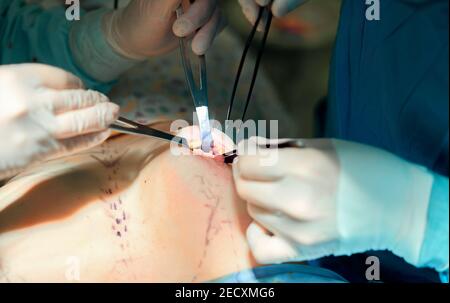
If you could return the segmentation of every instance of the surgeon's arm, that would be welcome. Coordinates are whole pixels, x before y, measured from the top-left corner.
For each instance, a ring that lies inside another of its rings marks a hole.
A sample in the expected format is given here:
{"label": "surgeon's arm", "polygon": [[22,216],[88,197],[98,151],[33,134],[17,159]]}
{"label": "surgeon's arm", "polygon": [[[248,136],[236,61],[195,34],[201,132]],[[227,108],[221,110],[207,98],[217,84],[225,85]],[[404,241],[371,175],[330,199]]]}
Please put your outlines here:
{"label": "surgeon's arm", "polygon": [[[117,70],[126,68],[130,66],[129,60],[123,59],[112,51],[110,47],[106,47],[106,43],[100,34],[100,21],[95,23],[89,22],[90,38],[86,33],[87,29],[78,32],[76,38],[72,32],[76,25],[80,25],[88,20],[70,22],[66,18],[64,7],[58,7],[46,10],[38,5],[27,5],[24,0],[14,0],[12,1],[1,1],[0,6],[0,25],[2,50],[0,54],[0,63],[5,64],[31,62],[35,61],[59,67],[71,72],[81,78],[87,87],[103,91],[108,90],[110,82],[118,75]],[[81,57],[86,58],[85,48],[91,46],[92,42],[103,46],[102,51],[98,47],[89,54],[89,60],[94,67],[101,67],[100,72],[108,77],[97,77],[88,72],[81,63]],[[96,35],[95,41],[86,41]],[[114,70],[113,70],[110,62],[114,62]]]}
{"label": "surgeon's arm", "polygon": [[448,280],[449,258],[449,195],[449,182],[448,177],[441,176],[436,174],[434,177],[434,181],[428,210],[428,222],[424,239],[421,250],[419,262],[418,266],[424,266],[433,268],[440,272],[447,272],[443,278],[443,280]]}
{"label": "surgeon's arm", "polygon": [[[423,166],[417,165],[388,152],[371,146],[340,140],[301,140],[308,148],[298,149],[272,150],[263,149],[263,154],[242,153],[233,165],[235,183],[240,196],[249,203],[249,213],[258,224],[251,224],[247,232],[250,246],[257,261],[263,263],[312,260],[331,255],[337,256],[354,254],[372,250],[389,250],[416,267],[430,267],[442,272],[449,268],[448,240],[448,203],[448,177],[439,176]],[[239,150],[244,150],[245,144],[268,144],[265,138],[253,138],[240,144]],[[261,163],[272,163],[268,167]]]}

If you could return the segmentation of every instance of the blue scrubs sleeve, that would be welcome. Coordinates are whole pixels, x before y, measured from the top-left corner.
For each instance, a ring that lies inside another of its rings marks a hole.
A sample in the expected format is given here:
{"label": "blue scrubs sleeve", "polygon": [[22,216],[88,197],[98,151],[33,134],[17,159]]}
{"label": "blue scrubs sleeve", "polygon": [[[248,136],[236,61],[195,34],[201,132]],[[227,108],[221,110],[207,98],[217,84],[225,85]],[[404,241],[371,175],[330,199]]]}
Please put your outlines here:
{"label": "blue scrubs sleeve", "polygon": [[108,91],[112,87],[112,82],[107,83],[99,81],[91,77],[82,69],[76,64],[69,45],[69,33],[71,28],[77,21],[70,22],[66,19],[64,7],[57,7],[46,10],[37,5],[28,5],[22,0],[0,0],[0,64],[12,64],[36,62],[56,66],[73,73],[77,76],[82,79],[86,87],[104,92]]}
{"label": "blue scrubs sleeve", "polygon": [[448,276],[449,262],[449,178],[435,174],[428,212],[428,222],[419,261],[419,266],[424,266],[433,268],[440,272],[447,272]]}

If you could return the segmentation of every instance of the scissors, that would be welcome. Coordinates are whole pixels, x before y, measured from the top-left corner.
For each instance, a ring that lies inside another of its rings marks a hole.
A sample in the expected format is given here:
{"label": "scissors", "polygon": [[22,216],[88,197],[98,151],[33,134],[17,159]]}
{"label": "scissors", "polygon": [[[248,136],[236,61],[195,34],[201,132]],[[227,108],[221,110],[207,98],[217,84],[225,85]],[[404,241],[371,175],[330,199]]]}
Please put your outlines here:
{"label": "scissors", "polygon": [[115,123],[110,126],[110,129],[123,133],[151,137],[163,140],[170,142],[175,142],[182,146],[191,149],[186,139],[181,137],[172,135],[172,134],[161,131],[135,122],[122,117],[118,117],[120,118]]}
{"label": "scissors", "polygon": [[[189,56],[186,38],[180,38],[180,51],[187,84],[190,92],[193,99],[196,110],[197,118],[198,118],[202,144],[201,147],[204,152],[210,152],[213,145],[213,141],[209,116],[208,98],[207,79],[206,59],[204,55],[198,56],[199,64],[199,86],[196,85]],[[184,14],[183,5],[182,3],[176,11],[177,18],[180,18]],[[191,0],[190,3],[195,2]]]}

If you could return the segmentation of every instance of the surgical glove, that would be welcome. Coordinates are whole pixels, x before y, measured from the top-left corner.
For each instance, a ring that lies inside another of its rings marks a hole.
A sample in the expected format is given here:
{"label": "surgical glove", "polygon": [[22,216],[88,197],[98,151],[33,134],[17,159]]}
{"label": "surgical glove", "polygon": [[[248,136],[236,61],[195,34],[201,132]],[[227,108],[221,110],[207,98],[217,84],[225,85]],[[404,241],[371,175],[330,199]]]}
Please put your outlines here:
{"label": "surgical glove", "polygon": [[211,45],[215,36],[219,33],[224,24],[222,16],[216,0],[198,0],[189,7],[181,18],[177,20],[175,14],[176,9],[180,6],[182,0],[133,0],[125,8],[106,14],[103,26],[107,41],[116,51],[127,58],[140,60],[150,56],[154,56],[166,53],[174,49],[178,44],[176,36],[181,37],[193,36],[192,49],[196,54],[201,55],[205,53]]}
{"label": "surgical glove", "polygon": [[[243,12],[247,19],[253,24],[256,22],[260,6],[261,8],[270,4],[271,0],[239,0],[239,4],[241,5]],[[272,6],[272,12],[276,17],[280,17],[284,16],[298,7],[308,0],[274,0]],[[261,27],[258,29],[262,29]]]}
{"label": "surgical glove", "polygon": [[60,156],[92,147],[104,141],[109,136],[108,126],[117,119],[119,110],[118,106],[109,102],[106,96],[96,92],[84,90],[81,80],[70,74],[60,69],[40,64],[24,64],[0,67],[0,137],[1,141],[0,156],[0,180],[14,175],[27,166],[38,161]]}
{"label": "surgical glove", "polygon": [[427,212],[433,179],[432,175],[424,168],[406,161],[388,152],[369,146],[337,140],[301,140],[308,148],[292,148],[272,150],[258,148],[255,153],[249,153],[253,146],[268,142],[261,138],[254,138],[239,145],[239,156],[233,166],[234,178],[238,194],[248,202],[248,212],[255,221],[247,230],[248,242],[257,261],[264,264],[288,261],[306,261],[330,255],[347,255],[372,250],[382,250],[387,249],[404,258],[411,264],[418,264],[427,221]]}

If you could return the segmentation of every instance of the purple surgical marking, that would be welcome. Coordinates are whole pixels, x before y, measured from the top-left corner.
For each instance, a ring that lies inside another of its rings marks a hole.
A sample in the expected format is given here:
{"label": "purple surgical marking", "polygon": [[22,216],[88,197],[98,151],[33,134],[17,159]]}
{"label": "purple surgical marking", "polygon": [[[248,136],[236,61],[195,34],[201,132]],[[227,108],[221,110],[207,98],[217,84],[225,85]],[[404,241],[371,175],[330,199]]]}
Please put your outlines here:
{"label": "purple surgical marking", "polygon": [[[91,157],[99,162],[106,168],[113,168],[119,164],[123,157],[128,151],[129,150],[125,150],[124,153],[115,159],[114,160],[110,154],[109,159],[104,160],[99,158],[94,155],[91,155]],[[104,154],[104,151],[102,151],[102,154]]]}

